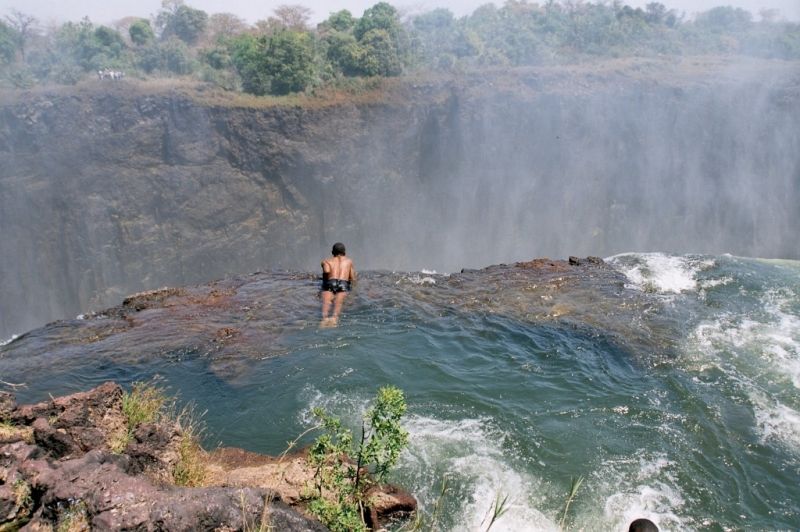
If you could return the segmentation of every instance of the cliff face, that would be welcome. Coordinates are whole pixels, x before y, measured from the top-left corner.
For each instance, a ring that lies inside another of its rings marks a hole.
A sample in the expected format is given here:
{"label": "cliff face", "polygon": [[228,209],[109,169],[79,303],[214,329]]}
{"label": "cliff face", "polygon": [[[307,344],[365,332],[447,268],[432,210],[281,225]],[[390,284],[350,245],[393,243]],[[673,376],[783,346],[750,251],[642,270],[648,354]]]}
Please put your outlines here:
{"label": "cliff face", "polygon": [[381,96],[354,102],[268,107],[204,103],[201,96],[121,84],[3,97],[0,121],[0,339],[55,318],[117,303],[125,293],[161,286],[191,284],[231,274],[270,268],[315,269],[334,240],[344,241],[360,268],[413,269],[427,267],[449,270],[542,255],[609,254],[633,250],[700,252],[798,258],[800,67],[787,63],[686,63],[638,62],[577,69],[539,69],[515,73],[393,85]]}

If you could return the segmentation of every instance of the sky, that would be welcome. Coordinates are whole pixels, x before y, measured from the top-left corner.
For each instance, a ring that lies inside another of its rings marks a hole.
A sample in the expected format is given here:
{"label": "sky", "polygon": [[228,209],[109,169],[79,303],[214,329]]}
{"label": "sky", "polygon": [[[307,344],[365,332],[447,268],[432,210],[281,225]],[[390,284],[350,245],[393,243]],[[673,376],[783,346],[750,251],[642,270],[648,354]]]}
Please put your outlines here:
{"label": "sky", "polygon": [[[109,23],[129,15],[146,17],[158,11],[162,0],[0,0],[0,15],[7,15],[12,9],[33,15],[44,24],[69,20],[78,20],[88,15],[94,23]],[[318,22],[326,18],[330,12],[347,8],[357,16],[380,0],[186,0],[187,5],[212,13],[231,12],[251,22],[268,17],[273,8],[282,4],[301,4],[313,9],[313,21]],[[690,15],[720,5],[730,5],[747,9],[757,15],[760,9],[767,8],[779,9],[783,16],[792,20],[800,20],[800,0],[660,0],[666,6]],[[489,2],[486,0],[388,0],[391,4],[405,12],[421,12],[437,7],[446,7],[458,15],[468,14],[481,5]],[[652,0],[628,0],[623,3],[642,7]]]}

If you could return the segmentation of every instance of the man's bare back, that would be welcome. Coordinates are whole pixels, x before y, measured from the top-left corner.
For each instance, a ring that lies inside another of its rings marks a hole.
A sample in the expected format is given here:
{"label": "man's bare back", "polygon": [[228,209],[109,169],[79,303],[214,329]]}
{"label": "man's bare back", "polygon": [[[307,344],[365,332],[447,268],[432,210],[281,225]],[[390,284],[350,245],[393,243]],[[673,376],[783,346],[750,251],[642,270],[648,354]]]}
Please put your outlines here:
{"label": "man's bare back", "polygon": [[352,260],[345,256],[335,256],[322,261],[323,277],[325,279],[336,279],[353,282],[355,278],[355,272]]}
{"label": "man's bare back", "polygon": [[356,273],[352,260],[346,257],[344,244],[336,243],[333,247],[331,257],[321,262],[323,272],[322,289],[322,321],[320,325],[324,327],[333,327],[337,325],[343,302],[356,279]]}

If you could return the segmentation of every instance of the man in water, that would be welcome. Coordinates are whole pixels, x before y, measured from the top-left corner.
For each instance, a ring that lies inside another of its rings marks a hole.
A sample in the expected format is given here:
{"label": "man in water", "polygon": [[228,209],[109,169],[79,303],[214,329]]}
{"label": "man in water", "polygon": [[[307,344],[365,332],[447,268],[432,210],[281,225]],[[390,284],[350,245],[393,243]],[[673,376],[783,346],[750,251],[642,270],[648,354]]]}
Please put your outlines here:
{"label": "man in water", "polygon": [[[356,274],[352,260],[347,257],[344,244],[338,242],[333,245],[331,257],[321,262],[323,272],[322,289],[322,318],[321,327],[334,327],[338,324],[338,320],[342,305],[356,278]],[[331,315],[331,307],[333,307],[333,311]]]}

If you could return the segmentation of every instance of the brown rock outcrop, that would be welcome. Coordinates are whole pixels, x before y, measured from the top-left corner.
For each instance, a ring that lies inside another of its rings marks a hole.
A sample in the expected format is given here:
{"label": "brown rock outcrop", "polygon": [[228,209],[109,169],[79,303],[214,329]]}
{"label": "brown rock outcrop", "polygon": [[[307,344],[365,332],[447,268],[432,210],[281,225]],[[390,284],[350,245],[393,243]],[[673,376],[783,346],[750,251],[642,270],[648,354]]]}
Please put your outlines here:
{"label": "brown rock outcrop", "polygon": [[[281,531],[323,531],[325,527],[302,512],[302,491],[313,481],[314,471],[308,464],[304,452],[279,459],[229,447],[201,456],[206,473],[203,487],[184,487],[173,485],[173,474],[182,458],[180,451],[184,436],[179,423],[167,420],[138,426],[121,452],[112,452],[114,439],[128,432],[122,409],[122,390],[117,384],[107,383],[92,390],[32,405],[23,405],[12,409],[6,414],[14,429],[0,436],[0,529],[51,530],[56,528],[112,530],[245,530],[266,525]],[[368,497],[375,503],[369,517],[376,526],[387,518],[413,511],[417,504],[411,495],[391,486],[373,488]],[[13,405],[13,397],[6,397],[5,404]]]}

